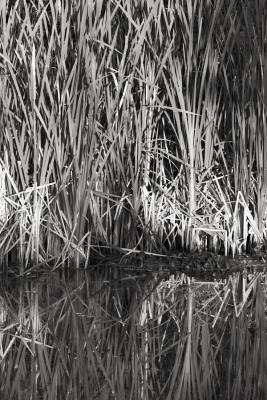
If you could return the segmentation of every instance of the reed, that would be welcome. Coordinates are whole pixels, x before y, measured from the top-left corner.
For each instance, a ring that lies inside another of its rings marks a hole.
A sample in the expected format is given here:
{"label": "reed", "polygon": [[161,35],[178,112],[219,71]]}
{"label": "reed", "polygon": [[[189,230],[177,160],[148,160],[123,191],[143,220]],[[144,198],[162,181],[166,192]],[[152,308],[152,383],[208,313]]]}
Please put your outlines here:
{"label": "reed", "polygon": [[160,252],[180,246],[190,248],[223,247],[226,252],[242,251],[251,227],[251,218],[244,218],[243,208],[236,219],[234,212],[240,191],[260,236],[252,228],[251,237],[260,242],[266,233],[266,163],[265,54],[264,41],[266,36],[264,0],[244,1],[240,7],[235,7],[234,0],[162,1],[146,2],[123,0],[111,2],[34,1],[30,3],[22,1],[0,3],[0,101],[1,209],[6,214],[1,220],[1,254],[15,254],[22,269],[33,262],[41,262],[59,254],[61,262],[87,263],[91,256],[105,249],[123,248]]}

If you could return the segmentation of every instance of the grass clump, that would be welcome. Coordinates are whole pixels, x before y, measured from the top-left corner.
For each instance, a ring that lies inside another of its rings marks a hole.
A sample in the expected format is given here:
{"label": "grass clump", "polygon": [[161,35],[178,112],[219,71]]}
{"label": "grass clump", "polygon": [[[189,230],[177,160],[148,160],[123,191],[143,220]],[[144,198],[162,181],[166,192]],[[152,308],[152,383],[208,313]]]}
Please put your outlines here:
{"label": "grass clump", "polygon": [[243,251],[248,237],[261,243],[265,234],[266,185],[267,181],[265,119],[265,47],[264,1],[247,1],[236,7],[234,0],[163,1],[146,2],[124,0],[109,2],[26,1],[20,0],[0,3],[0,127],[1,255],[14,253],[23,267],[31,262],[41,262],[59,255],[61,262],[68,260],[86,263],[103,248],[123,248],[154,252],[166,251],[178,247],[190,248],[220,247],[226,253]]}

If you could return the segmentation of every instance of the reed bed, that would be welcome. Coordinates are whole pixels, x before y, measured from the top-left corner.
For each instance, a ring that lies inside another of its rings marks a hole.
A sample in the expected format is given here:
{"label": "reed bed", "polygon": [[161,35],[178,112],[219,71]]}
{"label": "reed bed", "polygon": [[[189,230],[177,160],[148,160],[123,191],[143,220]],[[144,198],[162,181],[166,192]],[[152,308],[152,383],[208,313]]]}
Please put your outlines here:
{"label": "reed bed", "polygon": [[127,0],[102,1],[18,0],[0,2],[0,181],[1,206],[0,247],[2,260],[15,258],[22,270],[32,263],[42,262],[58,255],[60,262],[88,263],[91,256],[124,248],[160,253],[180,247],[193,250],[207,248],[233,254],[243,251],[248,241],[262,243],[266,233],[267,138],[266,131],[266,32],[264,0],[246,0],[237,6],[234,0],[131,1]]}
{"label": "reed bed", "polygon": [[142,275],[130,277],[117,271],[102,268],[95,273],[80,273],[67,279],[54,274],[37,281],[22,281],[9,287],[5,284],[1,292],[0,335],[0,391],[1,399],[87,399],[173,399],[178,398],[182,400],[243,399],[248,400],[266,398],[267,390],[265,377],[266,365],[266,277],[263,272],[245,276],[241,272],[219,282],[203,282],[187,277],[183,274],[163,279],[154,274],[154,278]]}

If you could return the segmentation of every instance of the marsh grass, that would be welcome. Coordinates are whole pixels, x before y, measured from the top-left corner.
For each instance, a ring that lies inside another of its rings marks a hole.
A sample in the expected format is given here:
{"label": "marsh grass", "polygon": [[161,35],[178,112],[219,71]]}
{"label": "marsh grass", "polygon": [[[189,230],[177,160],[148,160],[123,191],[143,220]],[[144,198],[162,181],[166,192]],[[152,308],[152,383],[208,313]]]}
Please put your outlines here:
{"label": "marsh grass", "polygon": [[245,276],[239,273],[217,282],[205,282],[187,277],[183,274],[162,279],[144,275],[130,277],[119,269],[102,269],[86,275],[80,272],[67,279],[54,273],[37,282],[21,281],[17,286],[7,287],[1,291],[0,394],[3,399],[33,398],[50,399],[124,398],[135,399],[216,399],[225,398],[246,399],[265,398],[267,390],[265,379],[266,361],[266,290],[265,275],[261,273]]}
{"label": "marsh grass", "polygon": [[[1,254],[7,255],[13,252],[22,267],[59,255],[62,262],[88,263],[90,256],[115,247],[161,252],[178,247],[206,249],[210,231],[205,226],[227,234],[217,235],[212,246],[233,254],[243,250],[251,227],[251,240],[262,241],[266,228],[266,161],[265,56],[266,25],[263,0],[245,1],[237,8],[233,0],[163,1],[146,2],[123,0],[110,2],[96,1],[21,1],[0,2],[0,75],[1,237]],[[239,204],[240,192],[251,217],[244,219],[242,210],[235,214],[235,204]]]}

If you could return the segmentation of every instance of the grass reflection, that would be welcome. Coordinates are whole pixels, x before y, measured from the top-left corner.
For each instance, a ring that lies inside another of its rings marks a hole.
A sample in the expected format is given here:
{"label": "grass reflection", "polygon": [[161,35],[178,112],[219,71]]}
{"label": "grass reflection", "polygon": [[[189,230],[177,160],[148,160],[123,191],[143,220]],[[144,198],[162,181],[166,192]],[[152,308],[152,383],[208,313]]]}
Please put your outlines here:
{"label": "grass reflection", "polygon": [[266,294],[265,273],[259,272],[254,274],[238,273],[216,282],[204,282],[182,274],[163,277],[139,273],[134,276],[112,269],[104,269],[88,273],[81,272],[69,277],[52,274],[35,281],[23,280],[3,286],[0,299],[0,355],[1,359],[0,382],[0,399],[168,399],[265,399],[267,394],[267,383],[264,377],[266,369]]}

